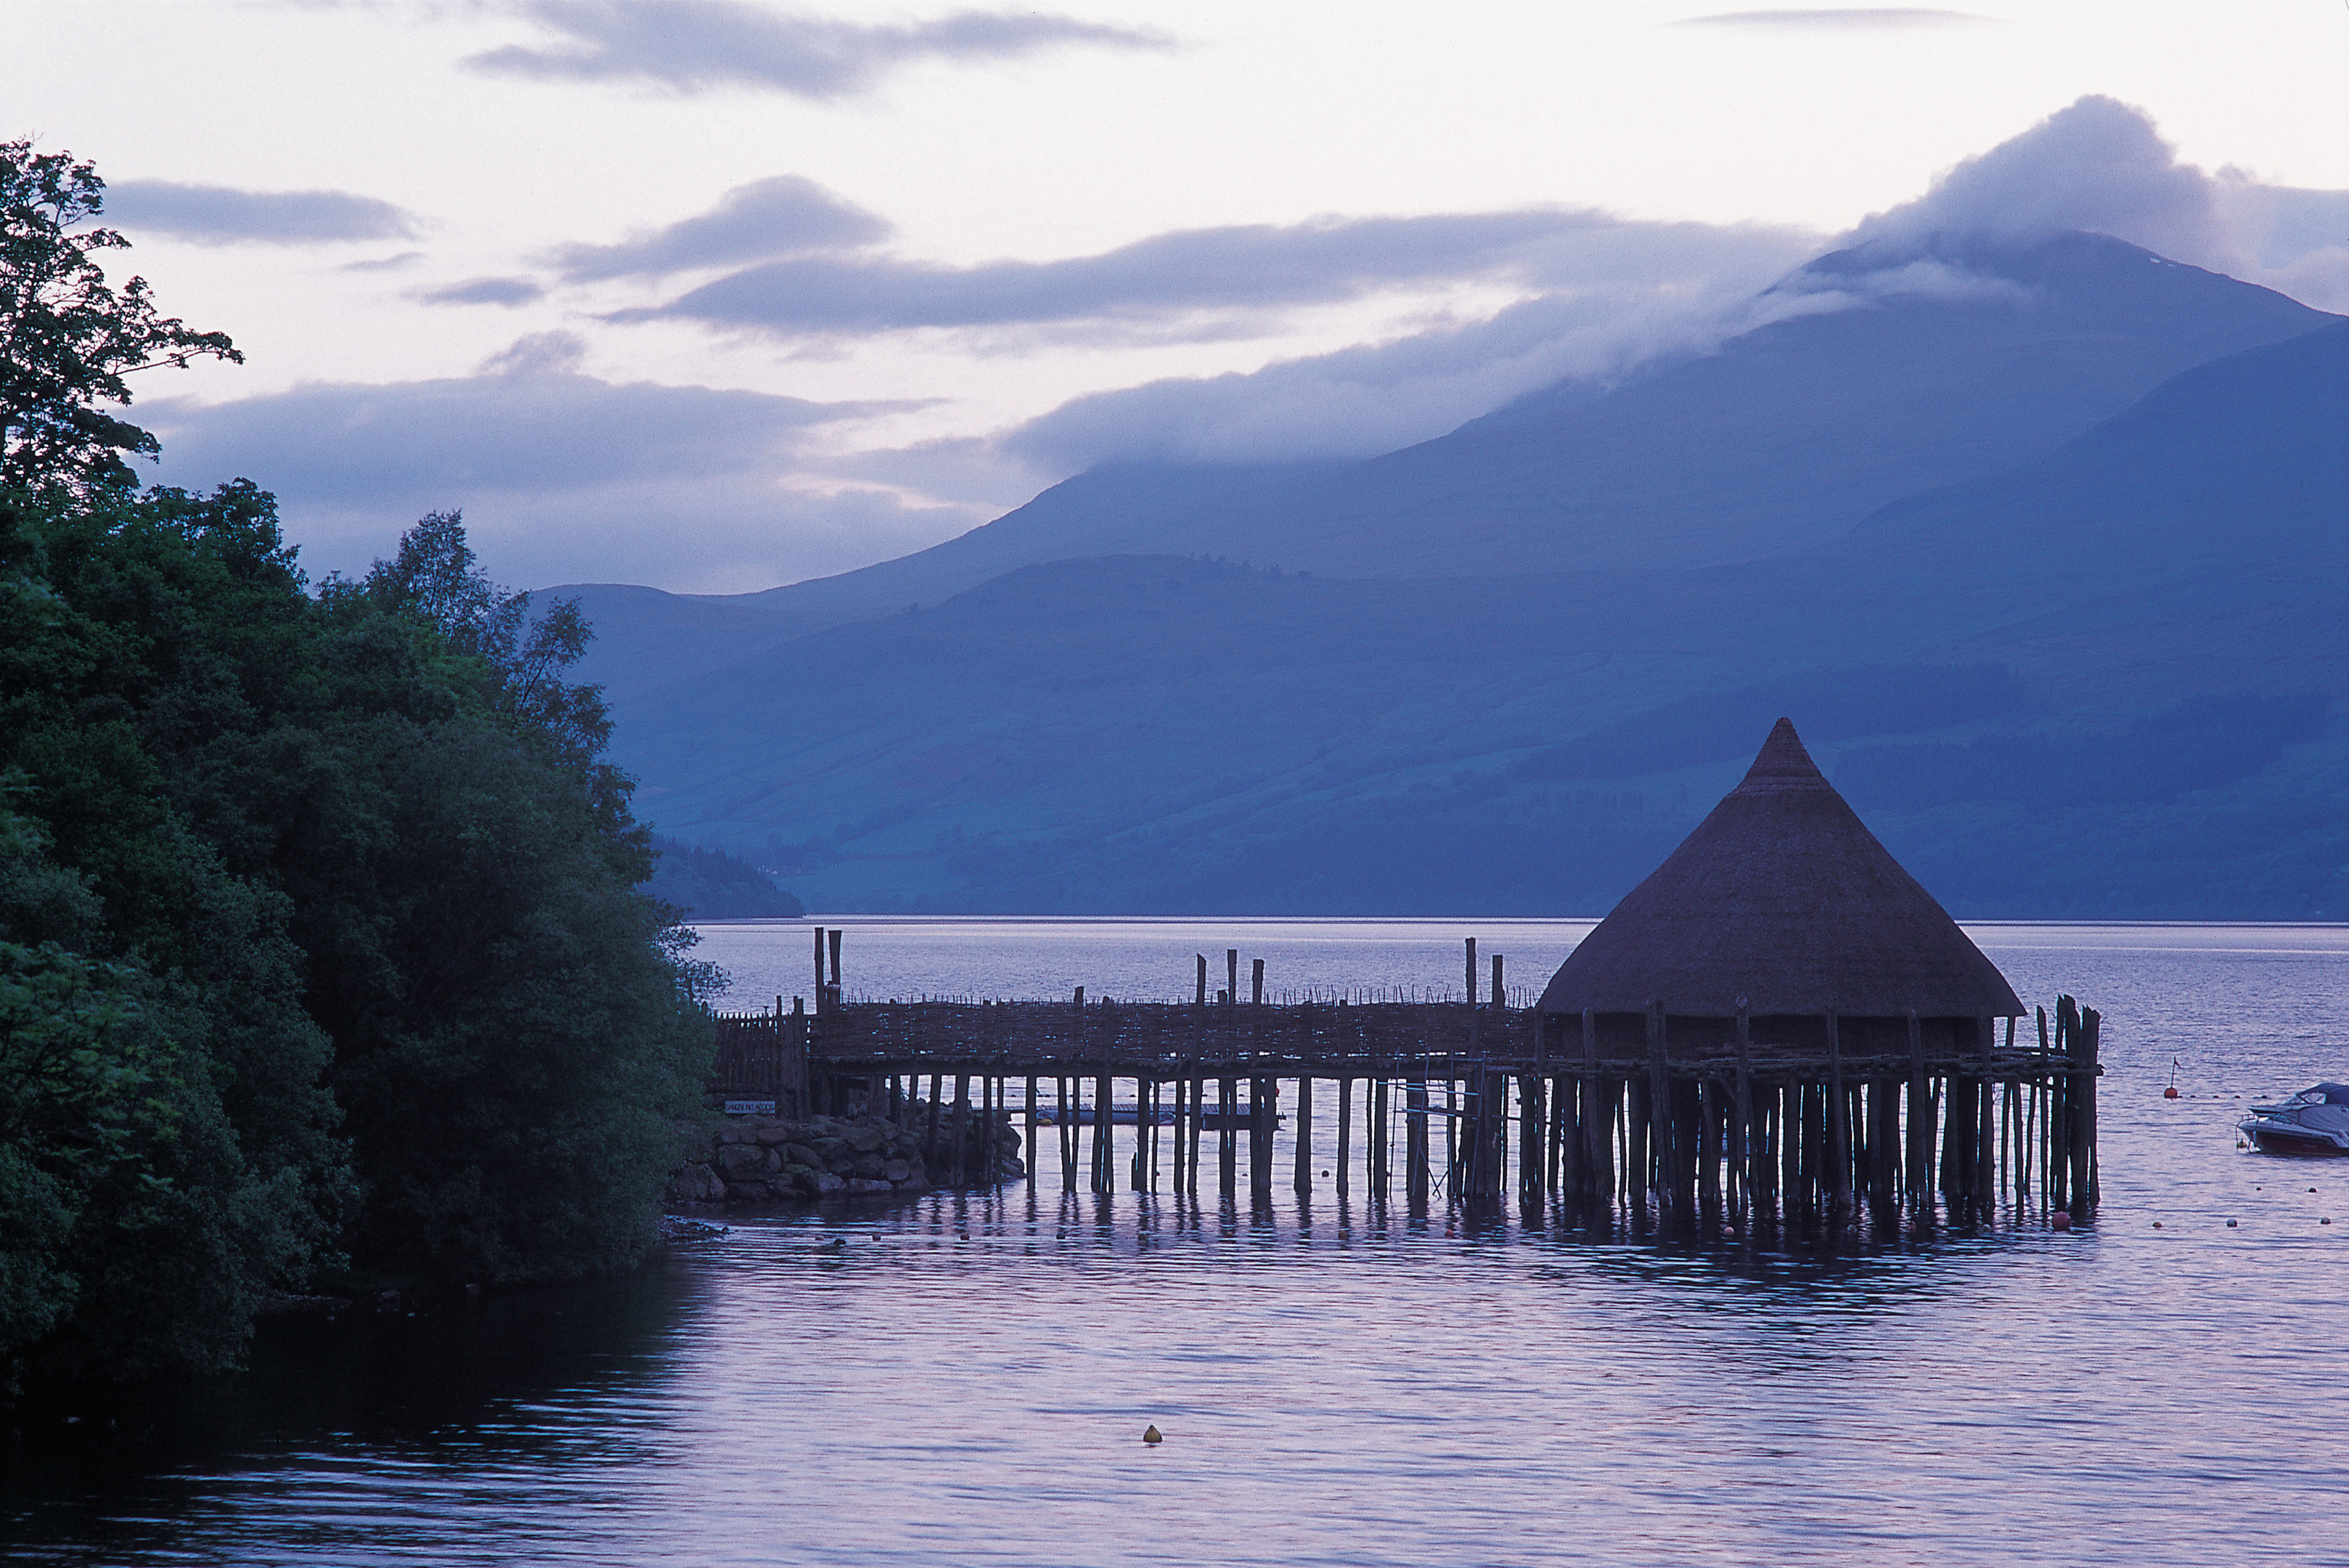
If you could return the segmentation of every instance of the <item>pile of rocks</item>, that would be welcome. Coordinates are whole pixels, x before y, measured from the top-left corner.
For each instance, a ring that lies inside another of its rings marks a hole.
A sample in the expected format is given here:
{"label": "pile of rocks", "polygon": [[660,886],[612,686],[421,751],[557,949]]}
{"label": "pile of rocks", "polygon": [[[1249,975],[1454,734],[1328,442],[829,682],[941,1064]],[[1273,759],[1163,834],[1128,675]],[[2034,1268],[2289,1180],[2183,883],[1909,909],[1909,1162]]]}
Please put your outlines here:
{"label": "pile of rocks", "polygon": [[[951,1181],[954,1151],[942,1126],[938,1148],[925,1147],[921,1119],[910,1115],[904,1125],[874,1116],[823,1116],[790,1121],[771,1116],[732,1116],[690,1129],[696,1144],[671,1178],[669,1201],[686,1205],[926,1192],[936,1181]],[[971,1181],[978,1181],[991,1162],[995,1179],[1024,1174],[1018,1133],[1008,1124],[974,1122],[966,1132]]]}

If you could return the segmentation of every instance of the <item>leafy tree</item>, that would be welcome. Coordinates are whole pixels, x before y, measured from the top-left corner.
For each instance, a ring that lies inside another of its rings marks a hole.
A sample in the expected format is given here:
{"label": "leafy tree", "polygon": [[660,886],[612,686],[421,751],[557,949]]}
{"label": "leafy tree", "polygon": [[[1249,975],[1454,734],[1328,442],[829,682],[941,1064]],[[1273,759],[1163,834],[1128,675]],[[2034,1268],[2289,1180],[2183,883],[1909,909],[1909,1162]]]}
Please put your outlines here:
{"label": "leafy tree", "polygon": [[627,807],[632,782],[599,759],[610,725],[598,691],[563,679],[590,634],[574,604],[535,608],[481,573],[456,514],[427,517],[367,579],[307,587],[265,493],[243,480],[206,495],[132,486],[122,453],[155,450],[151,438],[100,411],[138,368],[233,349],[157,316],[140,282],[110,293],[91,257],[120,237],[77,227],[98,211],[99,185],[88,166],[0,144],[0,1383],[21,1372],[137,1376],[232,1365],[261,1297],[336,1274],[466,1279],[558,1278],[626,1263],[650,1240],[654,1203],[674,1154],[671,1117],[694,1105],[709,1066],[708,967],[689,963],[674,909],[639,892],[653,854]]}
{"label": "leafy tree", "polygon": [[36,153],[28,140],[0,141],[0,486],[88,488],[133,482],[123,452],[154,455],[160,449],[153,435],[104,410],[131,401],[126,376],[166,365],[183,368],[206,356],[242,363],[242,356],[223,333],[197,331],[158,313],[146,281],[134,275],[118,290],[110,287],[98,256],[129,244],[117,230],[84,226],[102,212],[104,185],[91,165],[64,153]]}

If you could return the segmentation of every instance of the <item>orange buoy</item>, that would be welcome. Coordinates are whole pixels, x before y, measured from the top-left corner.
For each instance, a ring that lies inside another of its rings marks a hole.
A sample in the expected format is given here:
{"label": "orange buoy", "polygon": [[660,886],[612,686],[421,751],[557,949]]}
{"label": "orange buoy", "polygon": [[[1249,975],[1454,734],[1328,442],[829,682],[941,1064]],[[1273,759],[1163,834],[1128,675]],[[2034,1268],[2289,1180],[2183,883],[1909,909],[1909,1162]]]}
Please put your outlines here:
{"label": "orange buoy", "polygon": [[2056,1231],[2066,1231],[2071,1229],[2071,1216],[2064,1210],[2056,1210],[2050,1216],[2052,1228]]}
{"label": "orange buoy", "polygon": [[2179,1092],[2174,1085],[2165,1087],[2164,1097],[2168,1099],[2176,1099],[2179,1097]]}

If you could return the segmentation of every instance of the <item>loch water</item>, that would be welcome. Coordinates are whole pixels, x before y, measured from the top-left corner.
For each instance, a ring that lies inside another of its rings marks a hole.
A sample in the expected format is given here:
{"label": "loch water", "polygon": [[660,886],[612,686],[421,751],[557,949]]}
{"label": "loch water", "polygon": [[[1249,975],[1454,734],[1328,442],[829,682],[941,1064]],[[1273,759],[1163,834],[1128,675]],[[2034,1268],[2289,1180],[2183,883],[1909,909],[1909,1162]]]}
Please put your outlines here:
{"label": "loch water", "polygon": [[[101,1564],[1506,1564],[1557,1563],[2348,1563],[2349,1161],[2292,1161],[2240,1150],[2232,1124],[2252,1099],[2349,1075],[2349,927],[1983,925],[1968,928],[2030,1002],[2067,992],[2103,1010],[2102,1209],[2067,1234],[2026,1213],[1972,1232],[1688,1246],[1562,1230],[1536,1217],[1471,1228],[1439,1202],[1423,1219],[1320,1185],[1265,1206],[1061,1192],[1058,1167],[999,1189],[740,1217],[630,1280],[502,1294],[420,1313],[271,1321],[245,1374],[71,1426],[54,1414],[6,1432],[0,1543],[13,1561]],[[846,989],[868,996],[1186,996],[1197,952],[1265,958],[1272,992],[1457,989],[1464,934],[1506,955],[1512,986],[1538,984],[1588,922],[1006,920],[844,919]],[[810,923],[709,928],[701,951],[736,977],[726,1007],[767,1007],[812,981]]]}

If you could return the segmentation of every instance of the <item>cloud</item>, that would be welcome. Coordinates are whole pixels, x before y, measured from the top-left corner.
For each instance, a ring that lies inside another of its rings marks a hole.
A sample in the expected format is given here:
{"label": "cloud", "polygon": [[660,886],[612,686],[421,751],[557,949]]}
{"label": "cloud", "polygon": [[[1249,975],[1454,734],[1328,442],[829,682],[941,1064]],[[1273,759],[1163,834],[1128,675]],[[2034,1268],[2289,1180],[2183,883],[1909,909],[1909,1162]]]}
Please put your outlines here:
{"label": "cloud", "polygon": [[400,207],[380,200],[336,191],[260,192],[150,180],[128,180],[109,184],[105,198],[105,219],[124,228],[145,231],[202,244],[256,244],[293,245],[416,237],[418,220]]}
{"label": "cloud", "polygon": [[421,303],[436,305],[492,305],[512,307],[533,303],[544,296],[544,286],[528,278],[511,276],[484,276],[438,286],[409,291],[409,297]]}
{"label": "cloud", "polygon": [[1092,327],[1107,340],[1185,340],[1256,335],[1276,328],[1282,309],[1349,301],[1385,291],[1493,279],[1530,290],[1571,284],[1586,274],[1593,253],[1677,244],[1730,232],[1701,225],[1630,223],[1600,212],[1541,208],[1484,213],[1314,220],[1287,226],[1256,225],[1172,232],[1091,256],[1041,262],[998,261],[957,267],[893,258],[810,257],[765,263],[706,284],[661,306],[616,313],[612,320],[680,318],[793,340],[931,328],[1028,332],[1045,327]]}
{"label": "cloud", "polygon": [[867,90],[888,69],[924,59],[968,60],[1013,57],[1069,45],[1126,48],[1160,48],[1169,44],[1162,35],[1049,15],[967,11],[909,25],[870,25],[784,14],[734,0],[523,0],[512,8],[556,39],[546,47],[507,46],[468,59],[478,71],[545,80],[643,82],[687,94],[727,88],[777,91],[814,99],[838,99]]}
{"label": "cloud", "polygon": [[710,212],[609,245],[573,244],[561,247],[546,259],[570,282],[591,282],[626,276],[647,276],[826,251],[853,250],[888,237],[892,224],[801,176],[784,174],[730,190]]}
{"label": "cloud", "polygon": [[1761,296],[1760,290],[1814,250],[1815,239],[1778,230],[1724,230],[1677,234],[1682,254],[1630,224],[1627,243],[1606,265],[1592,257],[1577,286],[1519,302],[1484,320],[1438,327],[1388,342],[1283,362],[1249,373],[1167,379],[1077,399],[1003,436],[1002,448],[1055,477],[1115,460],[1237,462],[1372,455],[1431,438],[1530,393],[1570,379],[1603,387],[1659,358],[1699,352],[1764,321],[1842,303]]}
{"label": "cloud", "polygon": [[383,257],[366,259],[342,264],[337,271],[365,273],[400,270],[411,266],[424,259],[426,254],[419,250],[411,250]]}
{"label": "cloud", "polygon": [[1919,254],[1934,237],[2023,242],[2074,229],[2111,234],[2169,257],[2279,289],[2319,308],[2349,308],[2349,192],[2294,190],[2265,185],[2238,170],[2213,174],[2180,161],[2145,111],[2104,96],[2085,96],[2013,138],[1940,174],[1922,196],[1864,220],[1845,239],[1851,247],[1893,258]]}
{"label": "cloud", "polygon": [[2028,240],[2067,230],[2088,230],[2132,241],[2174,259],[2195,260],[2212,252],[2220,238],[2209,178],[2198,169],[2181,164],[2145,112],[2109,98],[2089,95],[2049,117],[2026,131],[1940,174],[1924,195],[1865,220],[1850,234],[1852,244],[1898,250],[1932,234]]}
{"label": "cloud", "polygon": [[1886,8],[1859,7],[1827,9],[1755,9],[1682,18],[1675,26],[1742,27],[1789,31],[1884,31],[1976,24],[1991,21],[1989,17],[1953,10],[1913,7]]}
{"label": "cloud", "polygon": [[909,406],[871,402],[827,402],[701,387],[610,383],[581,372],[584,344],[559,331],[525,337],[471,376],[392,384],[313,383],[264,397],[207,406],[179,399],[140,402],[141,421],[163,440],[160,482],[202,487],[243,474],[276,493],[307,570],[363,570],[417,516],[431,509],[463,506],[486,564],[505,580],[526,586],[580,580],[645,582],[688,591],[741,591],[858,566],[935,543],[985,519],[980,509],[932,503],[884,484],[831,481],[810,471],[810,443],[830,428]]}

